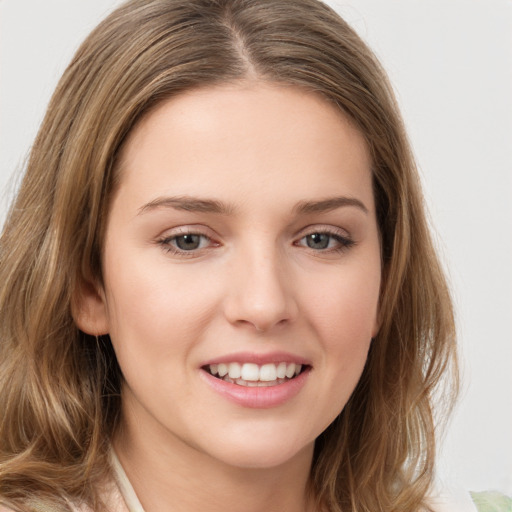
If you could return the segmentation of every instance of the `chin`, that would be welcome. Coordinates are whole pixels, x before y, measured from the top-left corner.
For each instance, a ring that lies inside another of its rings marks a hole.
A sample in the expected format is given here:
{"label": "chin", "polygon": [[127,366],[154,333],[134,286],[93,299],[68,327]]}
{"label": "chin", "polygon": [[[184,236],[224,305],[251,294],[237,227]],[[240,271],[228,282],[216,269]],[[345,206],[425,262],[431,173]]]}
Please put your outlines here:
{"label": "chin", "polygon": [[230,436],[225,442],[216,444],[214,450],[209,449],[210,455],[230,466],[239,468],[252,469],[261,469],[278,467],[304,457],[312,458],[314,446],[314,440],[306,442],[293,439],[289,436],[273,436],[271,431],[267,431],[265,435],[256,438],[253,436],[249,437],[241,437]]}

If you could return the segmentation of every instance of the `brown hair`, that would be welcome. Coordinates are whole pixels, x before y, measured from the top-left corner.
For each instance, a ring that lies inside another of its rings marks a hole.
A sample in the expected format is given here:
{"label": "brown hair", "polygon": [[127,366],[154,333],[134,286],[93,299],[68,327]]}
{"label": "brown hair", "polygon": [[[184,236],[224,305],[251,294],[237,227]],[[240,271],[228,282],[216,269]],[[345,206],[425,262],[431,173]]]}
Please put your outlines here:
{"label": "brown hair", "polygon": [[72,308],[81,284],[92,276],[101,280],[100,250],[110,197],[116,185],[116,160],[125,139],[138,121],[161,101],[188,89],[248,78],[291,84],[322,95],[353,120],[365,136],[373,158],[373,179],[382,245],[383,281],[381,296],[381,329],[370,349],[368,360],[359,384],[341,414],[317,440],[310,481],[317,501],[329,511],[415,511],[422,506],[432,480],[435,448],[432,396],[450,366],[454,380],[448,394],[455,395],[456,379],[453,312],[447,286],[429,234],[418,176],[390,85],[373,54],[349,26],[331,9],[315,0],[131,0],[115,11],[93,31],[78,51],[57,87],[29,158],[26,174],[1,236],[0,253],[0,495],[5,503],[27,511],[36,502],[56,510],[69,510],[69,502],[82,502],[101,509],[100,488],[109,472],[109,442],[118,424],[121,376],[108,337],[96,339],[78,330],[72,318]]}

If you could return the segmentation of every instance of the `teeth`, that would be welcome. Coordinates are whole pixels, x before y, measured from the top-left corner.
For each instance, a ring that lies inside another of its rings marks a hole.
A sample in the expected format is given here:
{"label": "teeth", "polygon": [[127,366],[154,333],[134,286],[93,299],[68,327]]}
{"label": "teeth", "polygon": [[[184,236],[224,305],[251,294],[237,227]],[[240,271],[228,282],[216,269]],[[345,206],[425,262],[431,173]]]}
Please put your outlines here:
{"label": "teeth", "polygon": [[281,379],[270,382],[256,381],[246,381],[242,379],[238,379],[235,381],[231,381],[239,385],[249,387],[269,387],[281,384],[286,381],[283,379]]}
{"label": "teeth", "polygon": [[233,379],[239,379],[241,376],[241,365],[237,363],[230,363],[228,367],[229,371],[228,372],[230,378]]}
{"label": "teeth", "polygon": [[257,364],[249,363],[244,363],[241,370],[241,378],[246,381],[258,381],[259,379],[259,368]]}
{"label": "teeth", "polygon": [[286,378],[290,379],[298,375],[302,369],[302,365],[293,363],[282,362],[277,364],[271,363],[265,364],[261,366],[253,363],[242,363],[235,362],[227,364],[223,363],[209,365],[209,370],[212,375],[217,375],[227,381],[249,386],[260,385],[264,383],[273,383],[277,381],[282,381]]}
{"label": "teeth", "polygon": [[267,382],[276,380],[277,374],[276,364],[266,364],[262,366],[261,366],[259,374],[259,380]]}
{"label": "teeth", "polygon": [[277,367],[277,378],[284,379],[286,375],[286,372],[287,364],[283,362],[284,363],[279,363],[279,365]]}
{"label": "teeth", "polygon": [[295,375],[295,364],[291,363],[289,365],[288,363],[286,370],[286,374],[285,372],[286,377],[291,378]]}

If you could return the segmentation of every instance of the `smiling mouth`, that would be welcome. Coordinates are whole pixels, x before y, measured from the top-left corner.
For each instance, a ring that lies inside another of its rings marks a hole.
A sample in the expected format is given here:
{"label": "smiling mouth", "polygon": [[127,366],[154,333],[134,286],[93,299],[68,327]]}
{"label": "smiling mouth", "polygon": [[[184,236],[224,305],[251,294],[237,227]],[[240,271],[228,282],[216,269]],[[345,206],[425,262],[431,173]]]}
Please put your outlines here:
{"label": "smiling mouth", "polygon": [[252,363],[242,363],[235,362],[231,363],[211,364],[201,368],[214,377],[229,383],[249,387],[264,387],[277,386],[293,379],[310,367],[309,366],[300,364],[283,362],[277,363],[271,363],[260,365]]}

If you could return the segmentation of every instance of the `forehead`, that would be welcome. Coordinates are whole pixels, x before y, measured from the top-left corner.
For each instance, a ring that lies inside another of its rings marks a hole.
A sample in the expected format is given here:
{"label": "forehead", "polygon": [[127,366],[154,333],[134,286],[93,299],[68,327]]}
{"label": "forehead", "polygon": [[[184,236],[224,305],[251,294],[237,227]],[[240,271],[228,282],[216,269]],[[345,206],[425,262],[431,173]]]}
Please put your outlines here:
{"label": "forehead", "polygon": [[143,119],[131,133],[122,151],[120,162],[121,187],[130,188],[139,196],[161,193],[207,195],[214,189],[220,194],[231,191],[244,195],[244,184],[251,183],[252,193],[261,186],[268,195],[270,188],[290,196],[297,194],[329,195],[330,189],[337,186],[349,187],[351,193],[368,194],[368,186],[371,182],[371,162],[365,139],[346,115],[321,96],[296,87],[264,83],[243,82],[190,91],[165,101]]}

